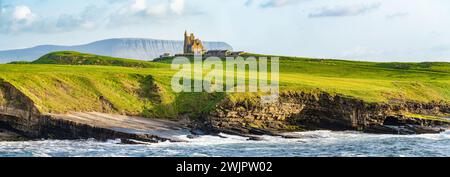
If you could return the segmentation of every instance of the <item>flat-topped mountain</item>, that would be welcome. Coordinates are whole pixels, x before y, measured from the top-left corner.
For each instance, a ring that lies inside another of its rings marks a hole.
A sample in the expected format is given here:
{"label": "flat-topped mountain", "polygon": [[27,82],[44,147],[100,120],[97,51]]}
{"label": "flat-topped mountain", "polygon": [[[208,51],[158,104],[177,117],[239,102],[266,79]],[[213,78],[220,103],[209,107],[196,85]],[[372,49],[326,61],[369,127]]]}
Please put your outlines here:
{"label": "flat-topped mountain", "polygon": [[[98,41],[83,45],[66,46],[52,45],[43,45],[30,48],[13,50],[0,51],[0,63],[5,63],[13,61],[33,61],[48,53],[58,51],[74,51],[99,55],[122,58],[127,58],[143,60],[152,60],[164,53],[168,53],[172,54],[183,53],[183,49],[184,45],[183,41],[150,39],[134,38],[117,38],[115,39],[109,39]],[[203,42],[205,49],[210,50],[232,50],[232,46],[224,42]]]}

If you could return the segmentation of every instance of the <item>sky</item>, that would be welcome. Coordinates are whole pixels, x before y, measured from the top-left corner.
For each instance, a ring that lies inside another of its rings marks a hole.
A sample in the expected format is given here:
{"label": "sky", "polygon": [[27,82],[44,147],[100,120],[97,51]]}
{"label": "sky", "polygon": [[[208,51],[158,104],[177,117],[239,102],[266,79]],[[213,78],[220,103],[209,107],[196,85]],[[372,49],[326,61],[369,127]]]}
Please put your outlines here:
{"label": "sky", "polygon": [[330,58],[372,61],[450,61],[450,1],[446,0],[94,0],[0,0],[0,50],[24,48],[46,44],[69,45],[83,44],[103,39],[128,37],[161,39],[182,40],[184,31],[194,32],[202,41],[223,41],[229,43],[236,50],[256,53],[320,58]]}

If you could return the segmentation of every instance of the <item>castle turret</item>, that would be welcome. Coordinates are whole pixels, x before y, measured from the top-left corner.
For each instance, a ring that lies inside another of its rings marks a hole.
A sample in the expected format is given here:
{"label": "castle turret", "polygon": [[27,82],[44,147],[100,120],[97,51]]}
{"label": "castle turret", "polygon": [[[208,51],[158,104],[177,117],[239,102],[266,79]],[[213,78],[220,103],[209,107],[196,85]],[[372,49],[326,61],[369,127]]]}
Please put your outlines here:
{"label": "castle turret", "polygon": [[187,31],[185,31],[184,50],[184,54],[197,54],[195,55],[203,54],[204,48],[202,43],[198,38],[197,40],[192,32],[188,37],[188,35]]}
{"label": "castle turret", "polygon": [[189,37],[187,31],[185,31],[184,38],[184,52],[185,54],[190,53],[189,51],[189,47],[192,42],[191,43],[190,36]]}

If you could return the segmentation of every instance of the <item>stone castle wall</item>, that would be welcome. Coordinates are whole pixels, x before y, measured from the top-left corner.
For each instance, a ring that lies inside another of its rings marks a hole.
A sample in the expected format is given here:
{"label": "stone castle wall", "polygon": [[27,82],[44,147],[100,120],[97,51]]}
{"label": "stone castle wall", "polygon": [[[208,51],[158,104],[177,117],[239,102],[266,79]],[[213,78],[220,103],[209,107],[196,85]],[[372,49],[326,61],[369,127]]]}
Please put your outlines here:
{"label": "stone castle wall", "polygon": [[192,34],[188,35],[186,31],[185,33],[184,48],[184,54],[203,54],[204,50],[204,47],[201,41],[201,40],[195,38],[194,34]]}

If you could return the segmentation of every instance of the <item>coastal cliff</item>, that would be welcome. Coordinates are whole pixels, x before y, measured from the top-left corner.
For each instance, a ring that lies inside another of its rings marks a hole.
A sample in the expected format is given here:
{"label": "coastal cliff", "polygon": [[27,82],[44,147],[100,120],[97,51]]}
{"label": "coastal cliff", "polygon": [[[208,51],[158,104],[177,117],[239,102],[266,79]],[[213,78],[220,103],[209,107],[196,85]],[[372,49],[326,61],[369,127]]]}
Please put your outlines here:
{"label": "coastal cliff", "polygon": [[274,103],[262,103],[259,98],[241,100],[236,102],[230,99],[226,99],[219,104],[216,109],[206,116],[204,123],[208,124],[210,128],[232,133],[255,134],[276,134],[277,132],[292,131],[317,130],[323,129],[332,130],[353,130],[371,133],[404,134],[437,133],[449,128],[450,126],[450,120],[441,118],[450,113],[449,104],[441,103],[417,103],[411,102],[384,104],[382,103],[367,103],[361,100],[325,93],[314,94],[301,92],[288,92],[280,94],[278,101]]}
{"label": "coastal cliff", "polygon": [[93,138],[98,140],[119,139],[126,141],[130,140],[142,142],[180,141],[165,135],[179,131],[183,131],[185,128],[181,123],[168,121],[155,121],[140,118],[136,118],[125,116],[110,116],[105,114],[95,113],[73,114],[58,115],[41,113],[32,100],[8,82],[0,80],[0,140],[9,140],[46,139],[86,139]]}
{"label": "coastal cliff", "polygon": [[[190,126],[194,132],[200,129],[209,133],[222,132],[247,136],[268,134],[269,135],[280,135],[284,132],[315,130],[352,130],[370,133],[405,134],[438,133],[450,127],[450,121],[441,117],[450,114],[450,105],[443,103],[433,103],[425,104],[409,102],[393,104],[367,103],[361,100],[325,93],[316,94],[300,92],[287,92],[279,95],[278,101],[271,103],[262,103],[260,98],[256,97],[233,101],[228,97],[223,100],[210,112],[200,118],[191,118]],[[42,138],[59,139],[80,139],[93,138],[101,140],[114,139],[129,139],[146,142],[171,141],[178,141],[158,135],[162,133],[129,133],[138,130],[143,132],[153,129],[149,127],[136,128],[137,123],[138,125],[146,122],[137,118],[118,118],[115,123],[113,118],[100,119],[106,115],[99,114],[57,115],[41,113],[32,100],[8,82],[0,81],[0,128],[17,133],[28,139]],[[174,129],[180,124],[158,124],[158,126],[169,125]],[[119,131],[117,127],[129,128],[129,131]],[[126,125],[131,121],[136,120],[136,124]],[[179,125],[178,130],[188,129]],[[427,117],[419,117],[415,115],[421,115]]]}

